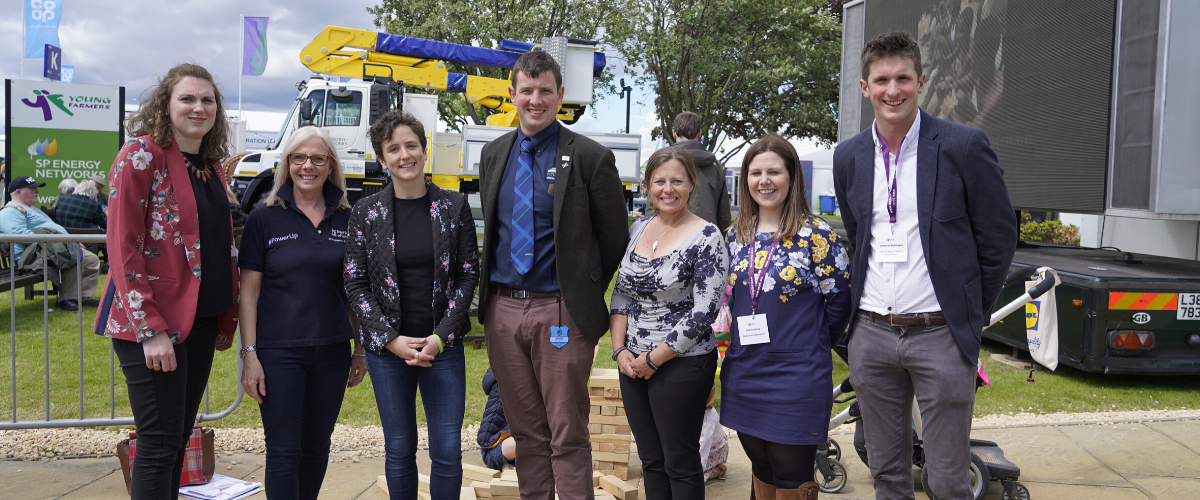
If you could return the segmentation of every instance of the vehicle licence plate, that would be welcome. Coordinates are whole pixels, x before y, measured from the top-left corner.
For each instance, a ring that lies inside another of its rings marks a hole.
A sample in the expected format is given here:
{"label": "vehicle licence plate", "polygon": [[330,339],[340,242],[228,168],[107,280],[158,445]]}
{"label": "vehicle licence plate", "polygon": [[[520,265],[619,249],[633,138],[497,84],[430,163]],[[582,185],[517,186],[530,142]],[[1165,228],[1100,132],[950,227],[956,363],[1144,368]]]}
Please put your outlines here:
{"label": "vehicle licence plate", "polygon": [[1177,316],[1177,320],[1200,320],[1200,293],[1178,293]]}

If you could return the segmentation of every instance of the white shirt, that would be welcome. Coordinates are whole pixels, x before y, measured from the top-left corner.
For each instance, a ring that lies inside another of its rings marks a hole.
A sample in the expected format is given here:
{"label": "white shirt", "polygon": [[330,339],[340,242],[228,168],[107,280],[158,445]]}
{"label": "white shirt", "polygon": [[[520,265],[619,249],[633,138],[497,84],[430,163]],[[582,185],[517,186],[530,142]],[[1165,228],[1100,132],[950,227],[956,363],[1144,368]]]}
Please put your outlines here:
{"label": "white shirt", "polygon": [[[884,315],[942,311],[936,298],[923,252],[918,217],[917,186],[917,148],[921,119],[919,114],[901,143],[898,158],[895,151],[890,151],[889,159],[897,187],[896,222],[893,229],[887,207],[889,179],[885,171],[882,147],[874,122],[871,131],[875,146],[874,155],[874,199],[871,223],[871,248],[860,305],[861,309]],[[893,235],[901,243],[907,243],[907,262],[881,262],[879,245]]]}

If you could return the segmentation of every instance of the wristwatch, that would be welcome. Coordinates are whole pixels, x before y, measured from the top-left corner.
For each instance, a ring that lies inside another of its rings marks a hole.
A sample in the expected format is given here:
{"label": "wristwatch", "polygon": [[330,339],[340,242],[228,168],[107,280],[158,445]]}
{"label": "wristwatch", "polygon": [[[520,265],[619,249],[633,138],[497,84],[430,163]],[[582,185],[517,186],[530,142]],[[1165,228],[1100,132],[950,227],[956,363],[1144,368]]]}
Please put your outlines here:
{"label": "wristwatch", "polygon": [[251,345],[243,348],[239,350],[239,356],[244,359],[246,355],[257,350],[255,345]]}

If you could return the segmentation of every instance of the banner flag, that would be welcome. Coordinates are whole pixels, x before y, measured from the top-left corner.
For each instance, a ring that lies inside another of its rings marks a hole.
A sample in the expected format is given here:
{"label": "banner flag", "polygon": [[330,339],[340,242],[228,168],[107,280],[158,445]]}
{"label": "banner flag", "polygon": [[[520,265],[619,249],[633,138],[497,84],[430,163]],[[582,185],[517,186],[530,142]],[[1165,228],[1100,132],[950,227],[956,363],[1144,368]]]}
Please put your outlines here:
{"label": "banner flag", "polygon": [[58,32],[61,16],[61,0],[24,0],[25,14],[25,34],[26,32],[24,58],[43,58],[45,45],[60,46]]}
{"label": "banner flag", "polygon": [[245,17],[243,29],[243,44],[242,67],[241,75],[254,76],[259,76],[263,74],[268,58],[266,36],[268,17]]}

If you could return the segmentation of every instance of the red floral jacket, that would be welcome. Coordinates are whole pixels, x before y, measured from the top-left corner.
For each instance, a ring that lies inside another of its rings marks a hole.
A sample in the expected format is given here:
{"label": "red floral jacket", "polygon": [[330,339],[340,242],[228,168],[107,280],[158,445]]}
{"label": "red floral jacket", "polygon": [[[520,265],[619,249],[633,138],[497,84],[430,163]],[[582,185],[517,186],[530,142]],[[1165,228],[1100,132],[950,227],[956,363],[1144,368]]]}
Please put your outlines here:
{"label": "red floral jacket", "polygon": [[[110,268],[104,294],[95,324],[95,333],[112,338],[140,342],[164,332],[171,336],[173,343],[184,342],[193,325],[201,278],[198,209],[184,159],[176,143],[164,150],[146,135],[128,141],[118,154],[111,169],[107,235]],[[234,299],[238,298],[237,252],[231,232],[230,248],[203,249],[207,251],[230,252]],[[234,332],[237,322],[237,307],[219,317],[219,333],[228,335]],[[222,169],[217,168],[217,182],[224,182]]]}

